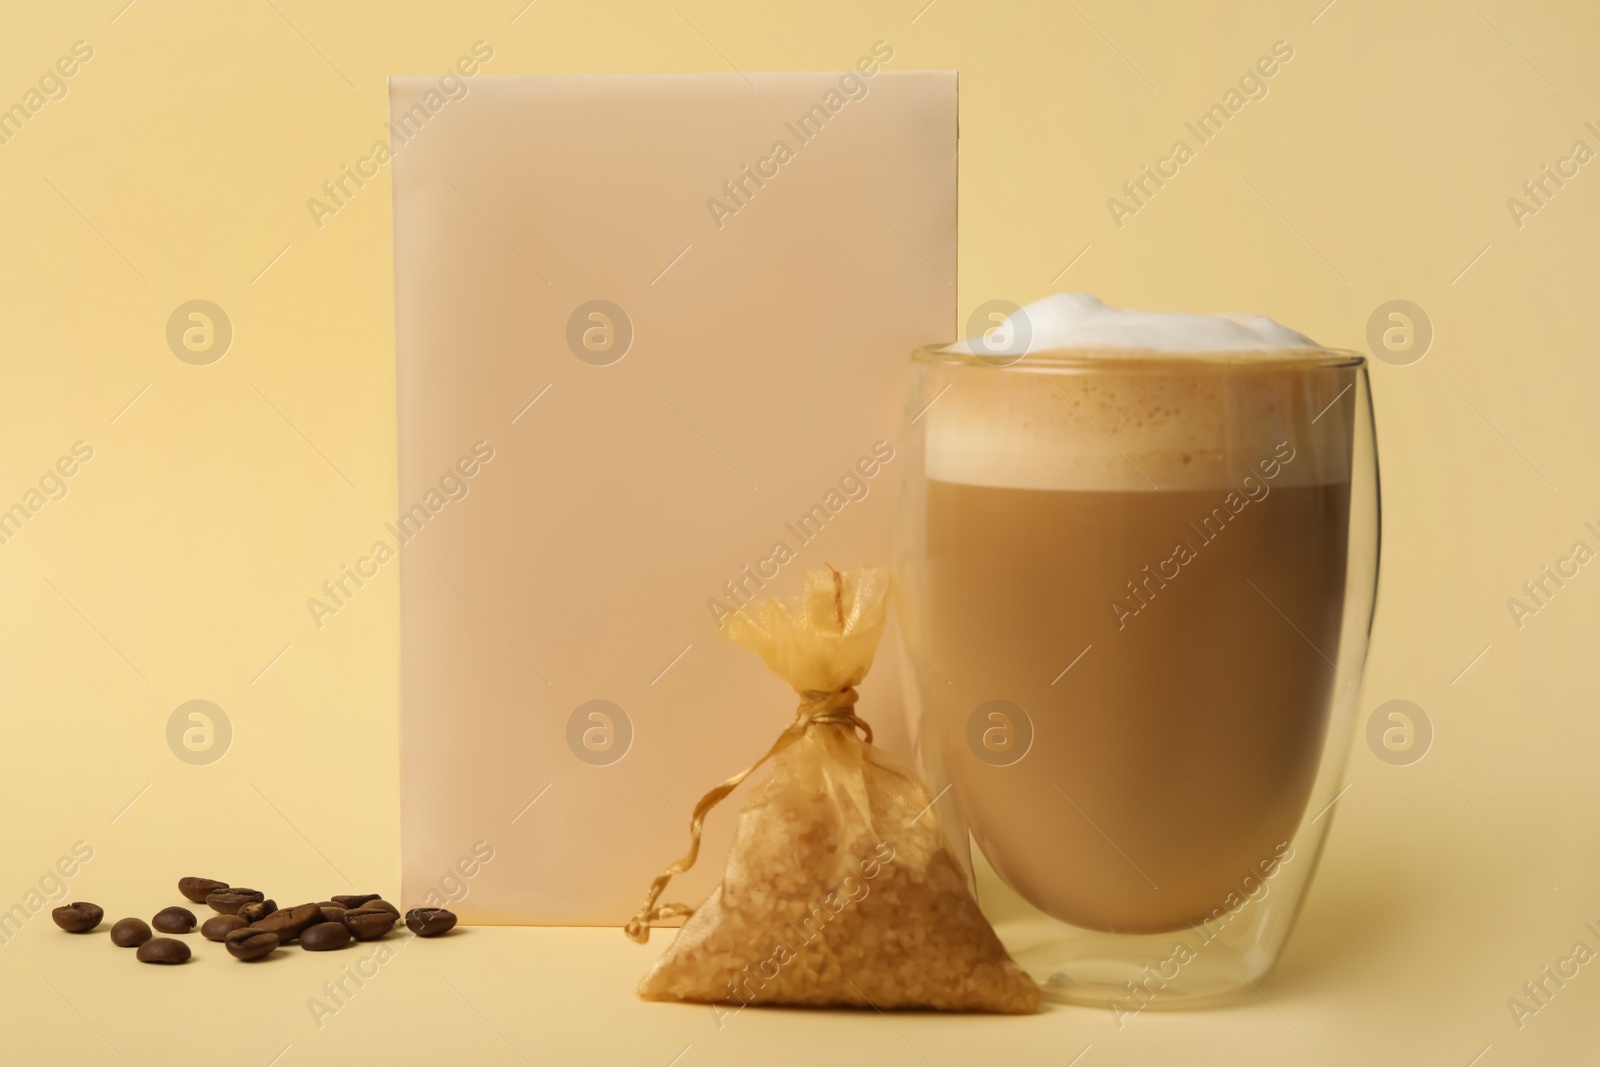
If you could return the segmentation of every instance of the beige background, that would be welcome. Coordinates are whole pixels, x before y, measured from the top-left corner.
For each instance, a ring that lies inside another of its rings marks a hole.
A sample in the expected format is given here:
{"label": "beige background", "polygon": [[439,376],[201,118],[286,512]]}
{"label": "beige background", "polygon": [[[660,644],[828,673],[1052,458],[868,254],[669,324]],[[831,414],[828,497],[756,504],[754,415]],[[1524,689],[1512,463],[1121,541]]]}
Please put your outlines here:
{"label": "beige background", "polygon": [[[1420,363],[1373,369],[1387,515],[1383,580],[1362,712],[1399,697],[1425,708],[1437,736],[1414,766],[1386,766],[1358,742],[1320,876],[1280,968],[1232,1007],[1199,1014],[1143,1014],[1118,1033],[1105,1012],[1063,1008],[1026,1021],[746,1013],[719,1029],[707,1010],[637,1005],[629,990],[647,955],[609,931],[472,931],[442,943],[407,947],[319,1030],[305,1002],[357,956],[293,955],[245,972],[213,953],[176,972],[139,967],[100,938],[68,942],[40,912],[0,954],[7,1039],[20,1062],[330,1063],[358,1055],[398,1062],[843,1062],[956,1064],[996,1054],[1024,1064],[1266,1063],[1547,1064],[1594,1058],[1600,973],[1589,964],[1519,1030],[1505,1003],[1599,924],[1594,641],[1600,605],[1589,567],[1519,631],[1505,602],[1600,520],[1591,401],[1599,377],[1576,310],[1592,303],[1599,205],[1590,163],[1519,229],[1505,202],[1600,123],[1592,45],[1600,18],[1584,5],[1473,0],[1267,4],[816,4],[773,6],[681,0],[621,4],[315,5],[296,0],[213,6],[110,0],[0,13],[0,105],[16,101],[80,38],[96,54],[0,153],[5,255],[0,257],[0,499],[9,507],[78,439],[96,454],[0,553],[0,665],[6,732],[0,901],[15,902],[79,839],[96,849],[69,893],[144,914],[171,902],[171,877],[201,862],[238,882],[396,884],[397,583],[377,582],[322,632],[306,635],[304,600],[395,508],[391,273],[386,175],[317,230],[304,203],[381,132],[386,74],[439,72],[480,38],[495,46],[490,72],[842,69],[880,38],[897,49],[891,69],[960,69],[962,108],[960,309],[1070,288],[1145,307],[1260,310],[1332,344],[1361,348],[1372,310],[1398,297],[1426,308],[1437,337]],[[1280,39],[1296,53],[1268,87],[1120,230],[1104,203]],[[202,369],[175,360],[162,335],[174,306],[197,296],[226,307],[238,334],[226,358]],[[238,733],[224,761],[199,769],[173,758],[163,731],[175,706],[198,697],[225,707]]]}

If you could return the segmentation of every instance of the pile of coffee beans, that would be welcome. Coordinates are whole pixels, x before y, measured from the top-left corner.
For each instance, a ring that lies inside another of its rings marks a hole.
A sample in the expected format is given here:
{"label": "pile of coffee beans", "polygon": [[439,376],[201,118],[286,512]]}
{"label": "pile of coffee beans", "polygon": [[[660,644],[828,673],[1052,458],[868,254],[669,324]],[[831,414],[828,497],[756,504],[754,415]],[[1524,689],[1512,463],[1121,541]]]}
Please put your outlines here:
{"label": "pile of coffee beans", "polygon": [[[377,894],[335,895],[331,899],[282,908],[258,890],[232,886],[213,879],[186,877],[179,880],[178,891],[188,902],[207,905],[216,914],[199,924],[194,912],[183,906],[163,907],[148,923],[136,917],[121,918],[112,925],[109,937],[116,946],[135,949],[138,962],[181,965],[192,957],[189,944],[176,938],[152,934],[190,934],[198,926],[203,939],[223,942],[227,952],[239,960],[252,961],[270,956],[281,946],[296,942],[306,951],[322,952],[341,949],[356,941],[374,941],[389,934],[402,917],[398,909]],[[75,902],[53,909],[52,920],[65,931],[82,934],[97,929],[104,916],[103,908],[90,902]],[[447,909],[414,908],[404,916],[405,925],[417,937],[437,937],[455,927],[458,918]]]}

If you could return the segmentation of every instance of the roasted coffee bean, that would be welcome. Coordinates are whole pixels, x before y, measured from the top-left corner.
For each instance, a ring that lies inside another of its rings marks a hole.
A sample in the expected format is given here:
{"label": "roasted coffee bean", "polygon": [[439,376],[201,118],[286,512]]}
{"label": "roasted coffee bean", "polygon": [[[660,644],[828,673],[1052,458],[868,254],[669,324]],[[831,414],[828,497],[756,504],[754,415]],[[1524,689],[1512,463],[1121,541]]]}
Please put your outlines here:
{"label": "roasted coffee bean", "polygon": [[367,908],[380,908],[386,910],[393,915],[397,922],[401,919],[402,915],[398,908],[394,905],[381,898],[375,898],[361,906]]}
{"label": "roasted coffee bean", "polygon": [[251,924],[255,923],[277,911],[278,907],[274,900],[268,899],[262,901],[250,903],[241,907],[237,914]]}
{"label": "roasted coffee bean", "polygon": [[236,915],[217,915],[210,918],[203,923],[200,930],[203,937],[211,941],[224,941],[228,933],[249,925],[245,920]]}
{"label": "roasted coffee bean", "polygon": [[347,911],[342,918],[342,922],[358,940],[365,941],[373,940],[383,937],[394,927],[396,917],[384,908],[362,907]]}
{"label": "roasted coffee bean", "polygon": [[179,906],[173,906],[161,910],[152,918],[152,925],[156,931],[169,934],[185,934],[193,931],[197,923],[195,915],[187,909]]}
{"label": "roasted coffee bean", "polygon": [[405,920],[407,927],[416,935],[422,937],[434,937],[446,933],[457,924],[457,916],[445,908],[414,908],[406,913]]}
{"label": "roasted coffee bean", "polygon": [[342,895],[335,895],[330,898],[331,902],[351,910],[359,908],[370,902],[381,898],[381,894],[374,893],[370,894]]}
{"label": "roasted coffee bean", "polygon": [[137,958],[140,962],[166,964],[180,964],[186,962],[191,956],[191,950],[187,944],[175,939],[162,937],[147,941],[137,948]]}
{"label": "roasted coffee bean", "polygon": [[349,910],[339,905],[328,902],[320,902],[319,905],[324,921],[333,922],[341,922],[344,914]]}
{"label": "roasted coffee bean", "polygon": [[225,939],[226,949],[232,955],[241,960],[248,961],[256,960],[269,955],[280,945],[280,939],[277,933],[248,927],[242,927],[229,932]]}
{"label": "roasted coffee bean", "polygon": [[345,925],[340,922],[325,921],[311,925],[302,932],[299,939],[301,947],[308,951],[326,951],[342,948],[351,942],[351,934]]}
{"label": "roasted coffee bean", "polygon": [[228,883],[206,878],[192,877],[184,877],[179,880],[178,887],[180,894],[186,899],[195,903],[206,903],[208,894],[216,890],[228,888]]}
{"label": "roasted coffee bean", "polygon": [[131,917],[118,920],[111,929],[110,936],[113,943],[120,947],[136,947],[151,939],[152,933],[150,926],[140,919]]}
{"label": "roasted coffee bean", "polygon": [[61,929],[74,933],[89,932],[99,925],[103,917],[103,909],[97,905],[87,902],[74,902],[52,909],[52,919]]}
{"label": "roasted coffee bean", "polygon": [[252,889],[228,887],[211,891],[206,897],[204,903],[220,914],[237,914],[244,905],[264,901],[264,894]]}
{"label": "roasted coffee bean", "polygon": [[323,921],[320,908],[316,903],[305,903],[290,908],[278,910],[256,922],[251,924],[251,929],[266,930],[276,933],[283,942],[291,941],[297,938],[303,930],[312,925]]}

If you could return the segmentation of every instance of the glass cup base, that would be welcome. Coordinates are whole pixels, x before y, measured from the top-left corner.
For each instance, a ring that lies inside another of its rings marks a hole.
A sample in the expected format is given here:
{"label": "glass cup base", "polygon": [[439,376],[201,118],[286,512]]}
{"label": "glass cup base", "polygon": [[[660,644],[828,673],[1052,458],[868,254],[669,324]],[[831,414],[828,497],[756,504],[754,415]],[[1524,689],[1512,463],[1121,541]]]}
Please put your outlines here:
{"label": "glass cup base", "polygon": [[1046,1000],[1108,1010],[1120,1022],[1145,1010],[1180,1010],[1205,1007],[1249,989],[1272,965],[1275,949],[1293,919],[1270,895],[1258,900],[1248,900],[1221,919],[1195,927],[1154,934],[1117,934],[1077,927],[1047,915],[1009,888],[987,863],[974,842],[972,853],[979,903],[1011,957],[1038,982]]}

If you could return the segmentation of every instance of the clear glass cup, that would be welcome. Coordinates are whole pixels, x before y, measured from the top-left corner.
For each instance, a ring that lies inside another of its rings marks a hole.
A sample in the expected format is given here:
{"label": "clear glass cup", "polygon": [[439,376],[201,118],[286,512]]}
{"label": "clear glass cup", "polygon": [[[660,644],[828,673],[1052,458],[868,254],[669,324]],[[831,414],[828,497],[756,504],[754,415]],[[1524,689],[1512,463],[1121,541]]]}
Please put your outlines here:
{"label": "clear glass cup", "polygon": [[955,354],[939,347],[916,352],[895,558],[914,744],[958,856],[969,857],[978,900],[1011,953],[1055,999],[1110,1007],[1120,1020],[1145,1009],[1195,1005],[1252,983],[1275,963],[1305,896],[1341,790],[1375,598],[1380,526],[1377,458],[1365,359],[1353,353],[1321,349],[1186,355],[1087,351],[1019,357]]}

